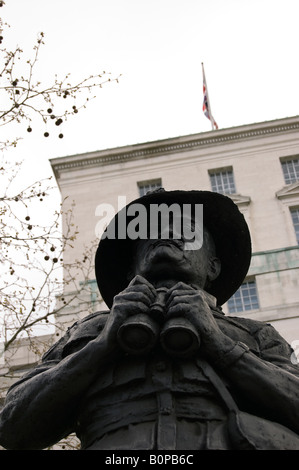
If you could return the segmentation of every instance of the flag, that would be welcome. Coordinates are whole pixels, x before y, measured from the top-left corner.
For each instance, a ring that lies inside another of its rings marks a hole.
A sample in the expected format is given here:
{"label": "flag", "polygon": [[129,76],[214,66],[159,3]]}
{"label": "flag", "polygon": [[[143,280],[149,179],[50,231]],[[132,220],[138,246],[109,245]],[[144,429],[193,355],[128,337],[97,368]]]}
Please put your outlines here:
{"label": "flag", "polygon": [[212,126],[212,130],[217,129],[218,129],[218,126],[212,115],[211,110],[210,104],[207,87],[203,64],[202,63],[203,81],[203,112],[207,118],[211,121]]}

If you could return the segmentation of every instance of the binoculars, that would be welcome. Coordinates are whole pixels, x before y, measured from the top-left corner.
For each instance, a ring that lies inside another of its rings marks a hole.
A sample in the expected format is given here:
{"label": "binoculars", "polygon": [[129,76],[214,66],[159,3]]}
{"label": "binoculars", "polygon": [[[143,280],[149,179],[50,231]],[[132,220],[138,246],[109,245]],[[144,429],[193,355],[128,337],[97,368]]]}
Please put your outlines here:
{"label": "binoculars", "polygon": [[150,315],[138,314],[131,317],[125,321],[118,331],[118,341],[123,350],[134,355],[147,353],[152,350],[160,338],[160,343],[163,348],[169,355],[177,357],[186,357],[198,350],[200,343],[200,339],[198,333],[192,324],[187,320],[183,318],[172,318],[164,322],[165,316],[165,296],[168,289],[160,287],[157,291],[157,298],[155,303],[151,306]]}

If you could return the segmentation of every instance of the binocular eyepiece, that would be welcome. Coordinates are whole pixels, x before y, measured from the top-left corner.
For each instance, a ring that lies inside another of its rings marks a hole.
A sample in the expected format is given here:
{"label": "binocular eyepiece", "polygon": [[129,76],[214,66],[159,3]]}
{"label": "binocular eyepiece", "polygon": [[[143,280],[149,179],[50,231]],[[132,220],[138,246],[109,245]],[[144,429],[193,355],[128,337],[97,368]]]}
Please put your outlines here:
{"label": "binocular eyepiece", "polygon": [[160,343],[166,352],[170,355],[177,357],[185,357],[190,355],[198,349],[200,345],[200,339],[198,333],[192,324],[187,320],[183,318],[172,318],[163,323],[165,315],[164,313],[165,297],[167,290],[166,288],[157,289],[158,294],[156,302],[151,307],[150,315],[138,314],[128,318],[118,330],[118,341],[123,350],[132,354],[145,354],[152,350],[160,338]]}

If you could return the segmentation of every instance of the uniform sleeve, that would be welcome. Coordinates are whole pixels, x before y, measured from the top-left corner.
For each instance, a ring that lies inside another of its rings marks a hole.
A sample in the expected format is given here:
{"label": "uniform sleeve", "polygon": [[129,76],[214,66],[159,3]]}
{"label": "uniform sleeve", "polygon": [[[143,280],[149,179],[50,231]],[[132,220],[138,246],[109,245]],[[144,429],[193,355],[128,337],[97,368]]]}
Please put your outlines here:
{"label": "uniform sleeve", "polygon": [[65,357],[81,349],[90,341],[98,336],[102,330],[106,321],[107,316],[107,312],[96,312],[76,322],[70,327],[69,327],[64,336],[55,343],[43,356],[40,363],[33,369],[23,376],[9,388],[8,393],[14,388],[33,377],[55,366]]}
{"label": "uniform sleeve", "polygon": [[23,383],[27,381],[33,377],[53,367],[59,363],[62,358],[62,352],[64,347],[67,343],[69,339],[70,335],[69,330],[68,330],[65,335],[52,346],[43,356],[40,363],[31,370],[25,374],[9,388],[8,393],[13,389]]}

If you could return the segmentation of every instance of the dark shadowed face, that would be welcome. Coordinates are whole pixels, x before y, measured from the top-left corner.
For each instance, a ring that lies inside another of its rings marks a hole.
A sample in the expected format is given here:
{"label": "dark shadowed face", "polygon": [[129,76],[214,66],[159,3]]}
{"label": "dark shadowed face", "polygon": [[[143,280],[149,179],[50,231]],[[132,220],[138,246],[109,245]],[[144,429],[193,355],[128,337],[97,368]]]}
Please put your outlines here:
{"label": "dark shadowed face", "polygon": [[204,229],[203,241],[202,248],[195,250],[186,249],[187,242],[183,240],[160,239],[152,240],[141,240],[136,243],[136,247],[133,270],[134,275],[138,274],[146,278],[154,285],[163,285],[163,281],[173,281],[177,282],[181,281],[193,286],[204,289],[209,283],[218,277],[220,270],[220,261],[215,255],[214,243],[208,231]]}

